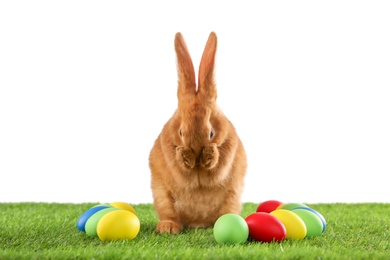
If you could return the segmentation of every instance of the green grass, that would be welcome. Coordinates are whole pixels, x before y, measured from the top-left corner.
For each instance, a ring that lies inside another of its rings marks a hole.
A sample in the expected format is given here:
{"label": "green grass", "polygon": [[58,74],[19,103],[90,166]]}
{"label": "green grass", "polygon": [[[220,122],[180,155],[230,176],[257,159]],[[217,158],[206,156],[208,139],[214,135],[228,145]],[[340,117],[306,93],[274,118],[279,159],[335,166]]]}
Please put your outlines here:
{"label": "green grass", "polygon": [[[93,238],[77,230],[76,225],[78,219],[87,209],[99,203],[77,204],[39,203],[0,203],[0,259],[390,259],[390,204],[376,203],[346,204],[337,203],[333,204],[306,204],[321,213],[327,220],[327,227],[323,235],[311,239],[307,238],[300,240],[285,240],[279,243],[268,243],[250,242],[240,245],[220,245],[213,238],[213,229],[185,230],[178,235],[158,235],[154,231],[157,220],[153,206],[149,204],[133,205],[141,222],[141,231],[134,240],[111,242],[102,242],[97,238]],[[253,203],[245,203],[241,216],[245,217],[252,213],[256,210],[257,205]]]}

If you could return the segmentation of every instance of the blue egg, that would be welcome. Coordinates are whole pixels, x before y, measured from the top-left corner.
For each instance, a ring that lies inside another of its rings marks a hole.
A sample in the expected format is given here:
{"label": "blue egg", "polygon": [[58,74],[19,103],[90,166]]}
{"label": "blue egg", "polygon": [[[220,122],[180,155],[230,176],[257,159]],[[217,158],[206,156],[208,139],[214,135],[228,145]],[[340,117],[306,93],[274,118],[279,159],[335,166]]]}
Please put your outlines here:
{"label": "blue egg", "polygon": [[111,207],[109,206],[95,206],[84,212],[80,217],[77,222],[77,227],[79,231],[81,231],[85,232],[85,225],[87,221],[92,215],[101,210],[107,208]]}
{"label": "blue egg", "polygon": [[297,207],[293,209],[303,209],[308,210],[314,213],[319,217],[322,222],[323,226],[322,231],[322,233],[325,231],[327,223],[326,222],[325,218],[317,211],[309,207]]}

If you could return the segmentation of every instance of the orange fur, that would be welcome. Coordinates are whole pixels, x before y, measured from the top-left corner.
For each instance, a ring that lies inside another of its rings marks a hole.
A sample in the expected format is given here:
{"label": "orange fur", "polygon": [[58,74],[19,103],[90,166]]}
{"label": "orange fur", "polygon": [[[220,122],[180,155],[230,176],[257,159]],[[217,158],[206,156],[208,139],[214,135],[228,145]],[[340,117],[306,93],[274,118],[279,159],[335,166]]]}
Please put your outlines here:
{"label": "orange fur", "polygon": [[194,67],[182,34],[177,33],[175,37],[175,49],[177,57],[178,81],[178,108],[162,129],[151,150],[149,158],[149,164],[151,171],[151,187],[153,195],[155,209],[159,219],[156,231],[162,233],[179,233],[183,227],[196,228],[202,228],[211,227],[220,216],[227,213],[234,213],[239,214],[241,210],[241,198],[247,166],[245,151],[233,125],[225,116],[216,103],[217,93],[214,77],[214,67],[217,44],[217,38],[215,33],[211,32],[203,53],[199,69],[198,82],[198,90],[196,87]]}

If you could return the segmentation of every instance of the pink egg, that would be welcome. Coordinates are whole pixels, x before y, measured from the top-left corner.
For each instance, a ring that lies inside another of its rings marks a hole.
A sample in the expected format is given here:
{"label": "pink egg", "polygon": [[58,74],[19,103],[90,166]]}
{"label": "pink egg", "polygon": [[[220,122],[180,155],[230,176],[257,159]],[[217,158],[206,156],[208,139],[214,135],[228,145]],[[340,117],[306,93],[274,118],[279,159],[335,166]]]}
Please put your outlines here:
{"label": "pink egg", "polygon": [[249,229],[249,236],[253,239],[257,241],[266,242],[275,242],[280,241],[286,238],[287,231],[285,227],[279,219],[265,212],[257,212],[248,216],[245,220],[247,222]]}
{"label": "pink egg", "polygon": [[275,200],[268,200],[263,202],[258,205],[256,212],[264,212],[269,213],[273,211],[278,207],[283,204],[282,202]]}

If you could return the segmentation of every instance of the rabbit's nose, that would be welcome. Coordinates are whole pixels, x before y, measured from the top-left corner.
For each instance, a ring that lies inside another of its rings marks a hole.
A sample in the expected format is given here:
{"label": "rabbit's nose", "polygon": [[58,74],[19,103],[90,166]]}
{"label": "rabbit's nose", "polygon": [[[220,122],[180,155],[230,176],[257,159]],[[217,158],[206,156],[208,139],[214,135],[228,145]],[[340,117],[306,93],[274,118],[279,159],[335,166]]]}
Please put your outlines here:
{"label": "rabbit's nose", "polygon": [[203,148],[196,146],[198,145],[189,145],[188,147],[190,148],[193,154],[197,157],[198,157],[202,149]]}

